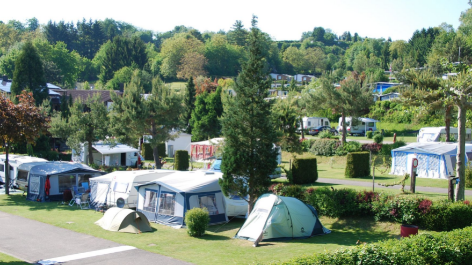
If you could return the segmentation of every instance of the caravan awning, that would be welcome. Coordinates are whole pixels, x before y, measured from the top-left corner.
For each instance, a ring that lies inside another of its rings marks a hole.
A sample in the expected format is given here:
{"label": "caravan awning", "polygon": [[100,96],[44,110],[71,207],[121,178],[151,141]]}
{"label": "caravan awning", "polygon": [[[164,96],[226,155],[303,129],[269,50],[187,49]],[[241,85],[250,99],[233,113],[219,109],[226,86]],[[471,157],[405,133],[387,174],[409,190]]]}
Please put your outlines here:
{"label": "caravan awning", "polygon": [[133,152],[139,152],[139,150],[132,147],[125,145],[119,144],[113,147],[112,147],[109,145],[93,145],[93,148],[103,155],[112,154],[122,153]]}

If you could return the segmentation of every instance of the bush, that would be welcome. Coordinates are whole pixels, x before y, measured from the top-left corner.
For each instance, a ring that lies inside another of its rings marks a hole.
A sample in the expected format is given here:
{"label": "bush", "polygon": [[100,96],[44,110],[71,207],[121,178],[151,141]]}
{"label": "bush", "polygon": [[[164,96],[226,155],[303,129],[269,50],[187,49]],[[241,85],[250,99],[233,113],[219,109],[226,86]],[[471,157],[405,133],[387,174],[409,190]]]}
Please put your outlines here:
{"label": "bush", "polygon": [[373,137],[374,142],[378,144],[381,144],[383,142],[383,138],[384,138],[382,134],[378,133],[380,134],[375,134]]}
{"label": "bush", "polygon": [[471,188],[472,186],[472,167],[468,166],[467,166],[465,170],[465,182],[466,180],[465,184],[467,188]]}
{"label": "bush", "polygon": [[318,137],[321,139],[329,139],[334,135],[328,130],[324,130],[320,132],[319,131]]}
{"label": "bush", "polygon": [[301,144],[303,153],[304,152],[308,152],[313,144],[316,140],[314,139],[309,139],[303,138],[305,139],[301,139]]}
{"label": "bush", "polygon": [[348,153],[362,151],[362,146],[359,142],[355,141],[351,141],[344,143],[345,144],[339,146],[336,150],[336,155],[341,156],[348,154]]}
{"label": "bush", "polygon": [[[144,143],[142,146],[142,154],[145,160],[154,160],[153,151],[153,150],[150,144],[148,143]],[[165,143],[162,143],[158,144],[158,149],[159,157],[162,158],[167,157],[165,146]]]}
{"label": "bush", "polygon": [[187,227],[187,232],[190,236],[195,237],[199,237],[204,235],[206,230],[208,227],[210,220],[209,211],[205,208],[194,208],[192,209],[187,211],[185,215],[185,223]]}
{"label": "bush", "polygon": [[420,214],[419,207],[421,199],[419,198],[410,198],[398,197],[392,198],[388,196],[382,196],[379,200],[373,203],[373,210],[375,213],[375,218],[377,221],[382,220],[386,220],[398,222],[404,224],[416,224],[417,226]]}
{"label": "bush", "polygon": [[307,203],[313,206],[317,211],[321,215],[335,218],[339,217],[343,217],[357,215],[358,211],[358,208],[356,204],[356,200],[357,192],[351,189],[340,189],[332,190],[326,187],[321,188],[315,189],[310,193],[312,194],[307,194]]}
{"label": "bush", "polygon": [[379,153],[381,155],[387,156],[391,156],[391,152],[392,150],[406,145],[407,144],[403,141],[396,141],[395,143],[391,144],[383,144],[381,149]]}
{"label": "bush", "polygon": [[420,222],[417,224],[429,230],[440,231],[448,231],[469,226],[472,224],[472,208],[468,201],[453,202],[445,200],[440,201],[436,201],[430,205],[426,213],[421,215]]}
{"label": "bush", "polygon": [[372,139],[373,135],[373,132],[372,131],[368,131],[366,132],[366,136],[368,139]]}
{"label": "bush", "polygon": [[58,153],[59,159],[62,161],[72,161],[72,154],[70,153]]}
{"label": "bush", "polygon": [[345,172],[345,177],[350,178],[356,178],[370,176],[370,154],[367,152],[354,152],[348,154],[347,157]]}
{"label": "bush", "polygon": [[284,196],[289,197],[293,197],[298,199],[302,201],[306,200],[305,190],[302,186],[298,185],[286,185],[283,183],[277,183],[279,184],[274,184],[269,187],[269,191],[276,195]]}
{"label": "bush", "polygon": [[189,166],[189,158],[188,151],[184,150],[176,150],[175,153],[175,161],[174,166],[175,170],[186,171],[188,170]]}
{"label": "bush", "polygon": [[314,183],[318,179],[317,164],[317,158],[295,158],[292,165],[292,179],[289,181],[294,184],[305,184]]}
{"label": "bush", "polygon": [[341,144],[341,142],[337,140],[322,139],[318,139],[318,140],[313,141],[312,146],[311,144],[310,152],[316,155],[327,156],[331,156],[335,155],[337,149]]}
{"label": "bush", "polygon": [[333,252],[329,252],[295,258],[282,264],[348,264],[470,264],[472,257],[472,250],[470,246],[472,243],[472,227],[468,227],[464,229],[434,234],[424,234],[407,238],[400,240],[394,239],[368,244],[362,244],[354,247],[346,248],[342,248]]}
{"label": "bush", "polygon": [[361,151],[369,151],[373,153],[371,154],[378,154],[382,148],[383,145],[382,144],[372,143],[370,144],[363,144],[361,149],[363,150]]}

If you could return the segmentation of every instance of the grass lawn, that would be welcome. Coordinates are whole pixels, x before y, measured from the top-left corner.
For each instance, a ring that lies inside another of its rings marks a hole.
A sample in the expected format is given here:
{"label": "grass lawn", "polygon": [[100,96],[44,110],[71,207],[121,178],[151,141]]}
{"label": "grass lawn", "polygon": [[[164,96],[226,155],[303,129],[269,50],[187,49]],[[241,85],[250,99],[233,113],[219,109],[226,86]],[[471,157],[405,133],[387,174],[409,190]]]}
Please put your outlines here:
{"label": "grass lawn", "polygon": [[17,265],[26,265],[31,264],[26,262],[25,262],[10,256],[2,253],[0,253],[0,264]]}
{"label": "grass lawn", "polygon": [[60,227],[106,239],[189,262],[197,264],[232,264],[265,263],[272,261],[285,261],[297,256],[337,249],[343,247],[355,246],[357,241],[370,242],[393,238],[399,238],[400,224],[385,222],[374,222],[373,218],[356,218],[340,219],[321,217],[320,219],[324,226],[334,231],[330,234],[306,239],[281,242],[262,242],[258,248],[251,247],[253,242],[232,238],[243,224],[244,219],[234,219],[226,225],[211,226],[205,236],[201,238],[193,238],[187,235],[186,229],[174,229],[163,225],[153,224],[154,231],[150,233],[136,234],[119,233],[107,231],[94,224],[103,215],[90,210],[82,210],[53,202],[49,203],[40,203],[28,201],[22,195],[0,195],[0,210],[6,212]]}

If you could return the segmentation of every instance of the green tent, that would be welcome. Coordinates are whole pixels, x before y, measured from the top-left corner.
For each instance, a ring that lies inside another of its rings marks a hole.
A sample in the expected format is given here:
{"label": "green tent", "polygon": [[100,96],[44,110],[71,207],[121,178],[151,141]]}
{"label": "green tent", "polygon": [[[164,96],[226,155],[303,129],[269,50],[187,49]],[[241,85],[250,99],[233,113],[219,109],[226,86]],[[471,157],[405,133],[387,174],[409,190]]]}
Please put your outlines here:
{"label": "green tent", "polygon": [[152,229],[148,220],[145,215],[139,212],[134,211],[130,209],[125,209],[114,207],[107,210],[102,218],[94,223],[100,226],[105,230],[121,232],[134,233],[151,232]]}
{"label": "green tent", "polygon": [[272,194],[263,194],[256,202],[254,208],[241,228],[238,232],[235,237],[252,241],[256,241],[255,246],[260,241],[281,240],[303,238],[311,237],[317,235],[329,234],[331,231],[323,227],[319,220],[315,209],[310,205],[304,203],[296,198],[279,196]]}

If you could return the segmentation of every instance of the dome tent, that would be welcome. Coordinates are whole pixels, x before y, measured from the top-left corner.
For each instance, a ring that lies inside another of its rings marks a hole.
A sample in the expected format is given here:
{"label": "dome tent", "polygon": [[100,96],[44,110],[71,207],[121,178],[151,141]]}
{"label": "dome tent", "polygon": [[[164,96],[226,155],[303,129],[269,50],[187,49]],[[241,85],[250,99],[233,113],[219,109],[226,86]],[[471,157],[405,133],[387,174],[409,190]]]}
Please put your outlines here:
{"label": "dome tent", "polygon": [[121,232],[134,233],[148,232],[152,231],[149,221],[146,216],[139,212],[134,211],[130,209],[125,209],[114,207],[107,210],[102,218],[94,223],[100,226],[105,230]]}
{"label": "dome tent", "polygon": [[251,241],[256,241],[255,245],[260,241],[281,240],[307,238],[317,235],[329,234],[331,231],[323,227],[314,208],[295,198],[289,197],[285,197],[272,194],[263,194],[256,202],[254,208],[243,225],[237,233],[235,238],[244,239]]}

